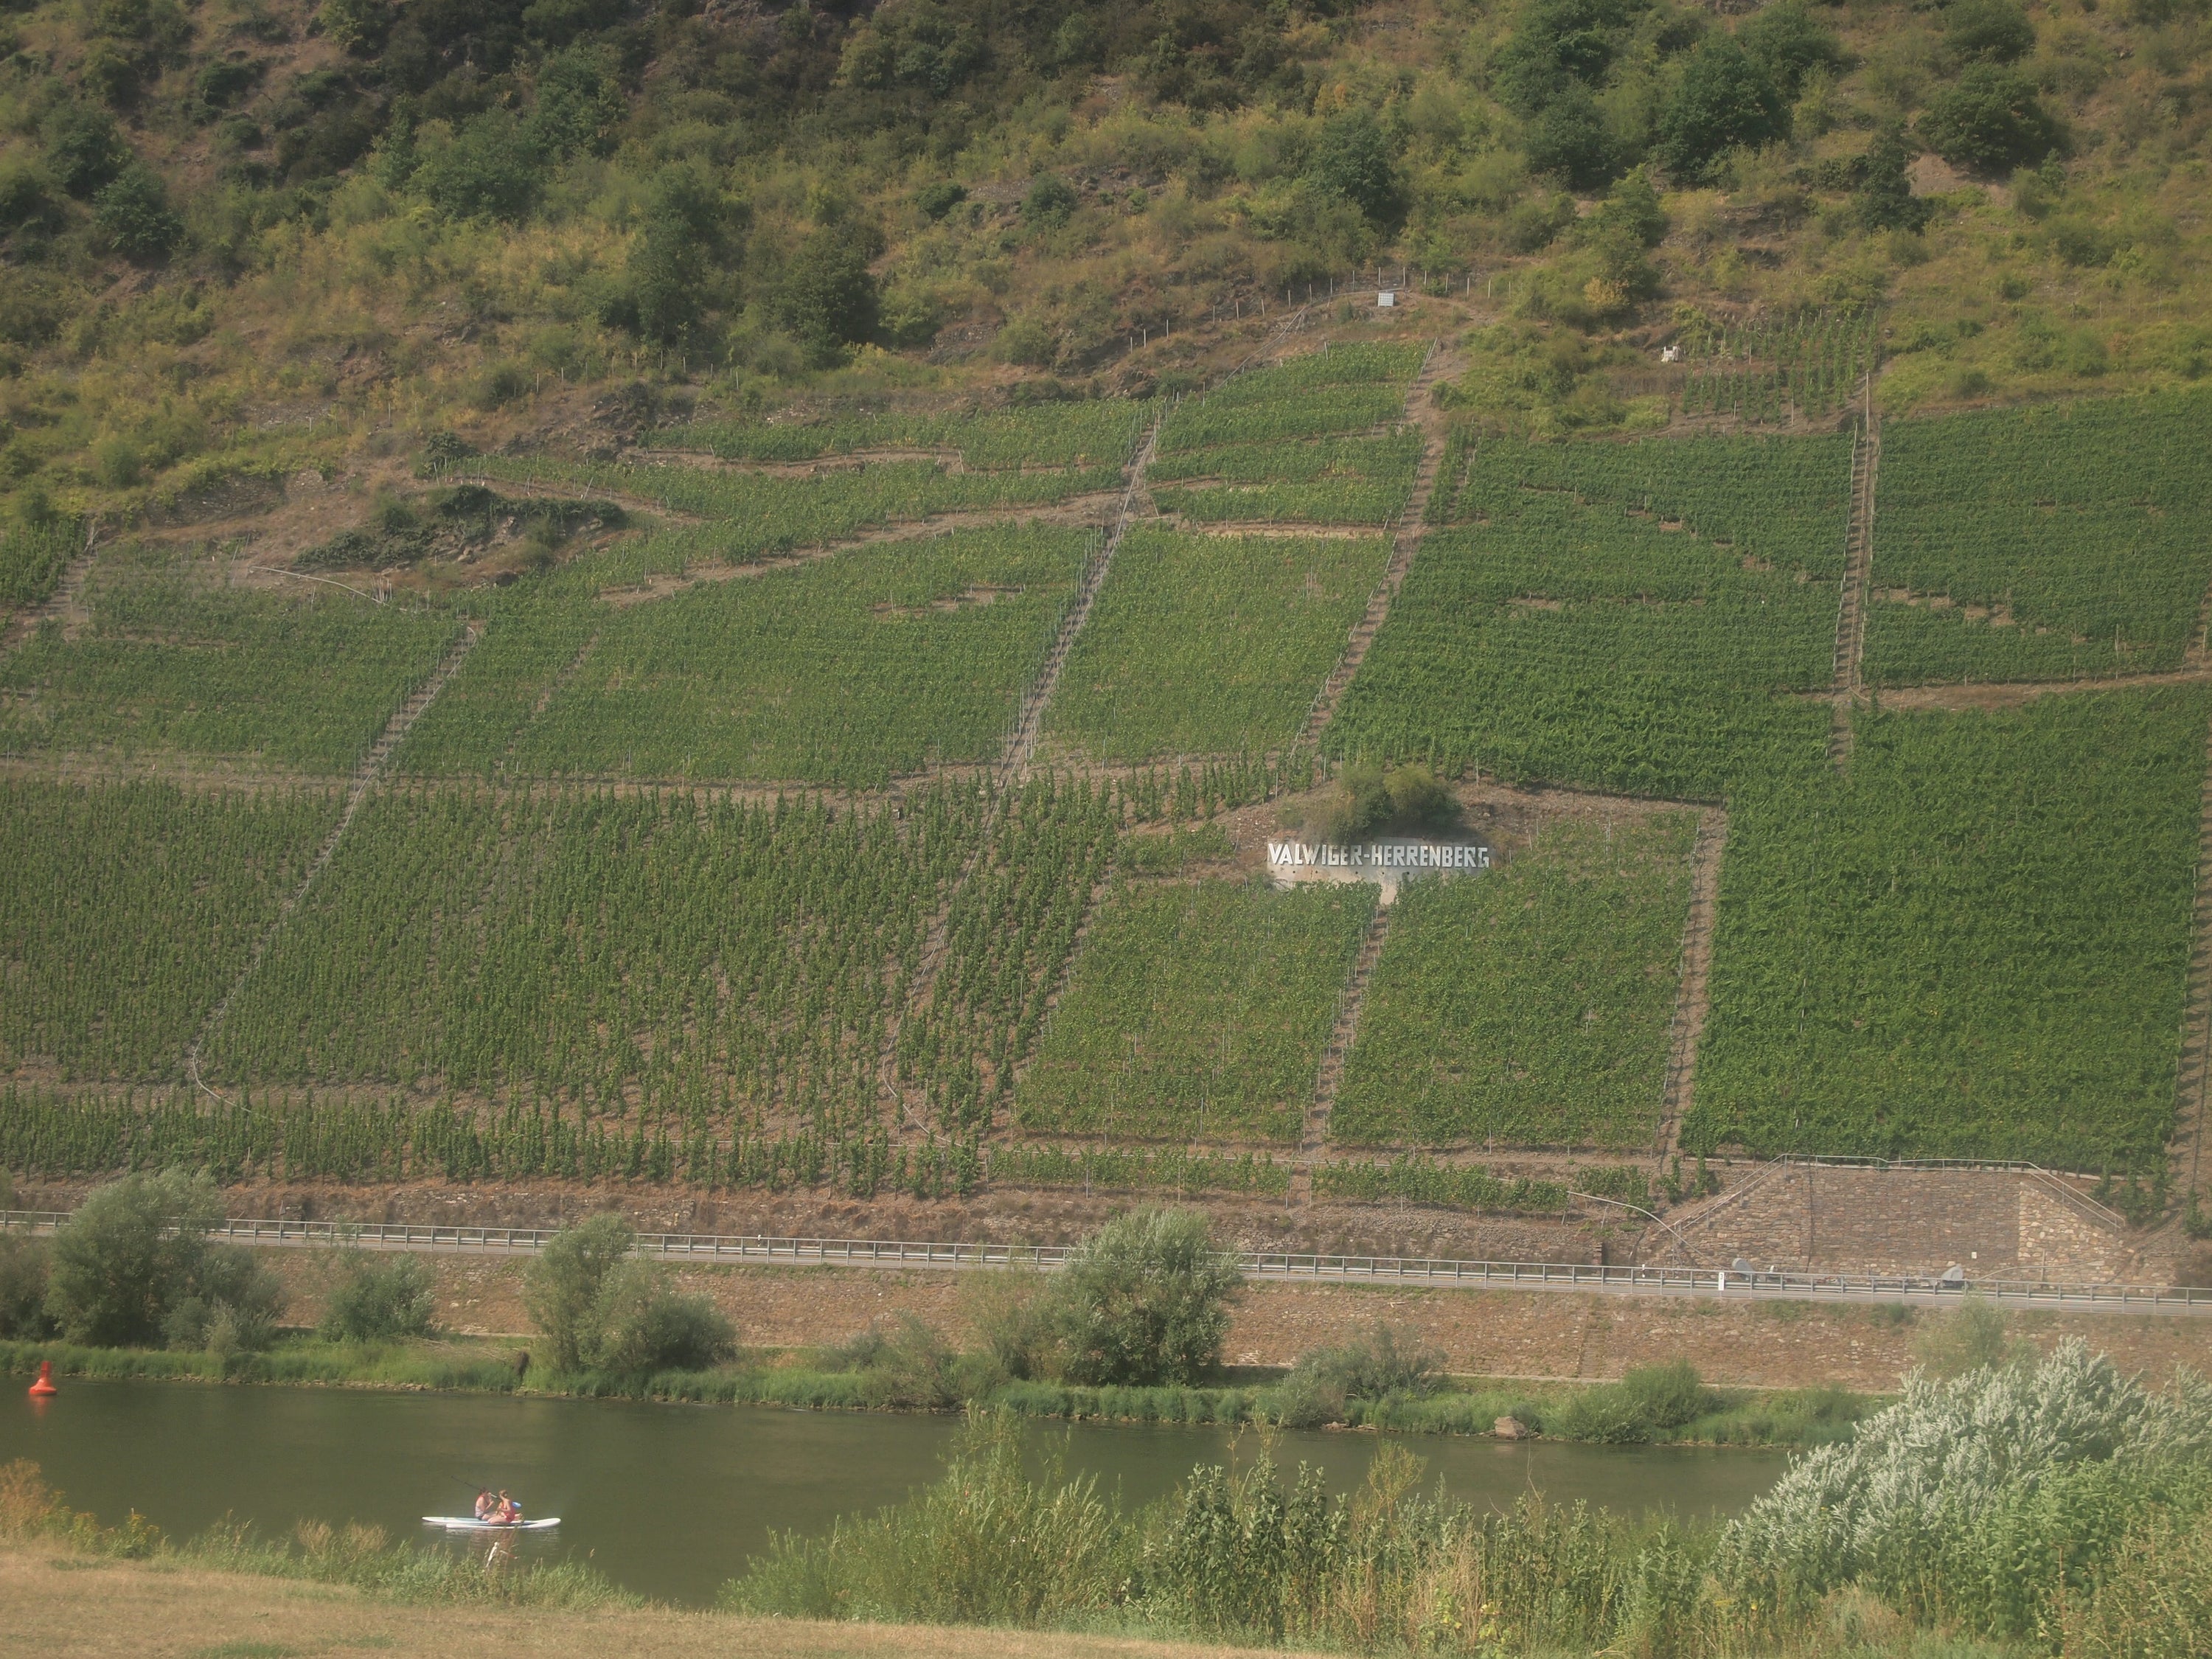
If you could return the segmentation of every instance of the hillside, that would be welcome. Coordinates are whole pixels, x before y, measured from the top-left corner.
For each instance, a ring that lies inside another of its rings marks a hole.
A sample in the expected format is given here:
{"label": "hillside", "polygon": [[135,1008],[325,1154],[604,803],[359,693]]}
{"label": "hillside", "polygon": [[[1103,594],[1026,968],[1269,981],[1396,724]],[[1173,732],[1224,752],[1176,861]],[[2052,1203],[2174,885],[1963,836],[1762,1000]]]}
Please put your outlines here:
{"label": "hillside", "polygon": [[[871,11],[331,0],[320,9],[108,0],[16,12],[0,82],[5,533],[0,559],[0,1168],[58,1182],[179,1158],[260,1186],[731,1193],[781,1223],[984,1225],[1132,1190],[1203,1194],[1249,1232],[1568,1253],[1788,1156],[2029,1162],[2081,1176],[2169,1255],[2198,1224],[2212,890],[2200,875],[2212,693],[2212,312],[2203,284],[2212,24],[2190,7],[1798,5],[1718,14],[1613,0],[1322,9],[890,3]],[[1405,886],[1269,884],[1267,841],[1385,829],[1482,841],[1488,871]]]}

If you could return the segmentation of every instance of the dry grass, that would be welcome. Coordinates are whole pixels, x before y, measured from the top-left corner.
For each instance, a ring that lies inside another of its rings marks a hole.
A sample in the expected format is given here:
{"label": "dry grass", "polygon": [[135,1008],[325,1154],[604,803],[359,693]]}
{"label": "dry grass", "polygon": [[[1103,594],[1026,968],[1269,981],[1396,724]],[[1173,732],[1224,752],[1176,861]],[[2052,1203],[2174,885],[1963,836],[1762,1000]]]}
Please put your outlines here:
{"label": "dry grass", "polygon": [[132,1653],[151,1659],[282,1659],[360,1652],[447,1658],[460,1653],[526,1653],[532,1659],[594,1659],[614,1653],[636,1659],[743,1654],[749,1659],[865,1659],[895,1655],[908,1659],[1194,1659],[1244,1650],[1105,1638],[992,1630],[785,1621],[668,1610],[574,1613],[504,1609],[407,1607],[379,1603],[352,1589],[144,1564],[106,1561],[38,1548],[0,1547],[0,1655],[52,1659]]}

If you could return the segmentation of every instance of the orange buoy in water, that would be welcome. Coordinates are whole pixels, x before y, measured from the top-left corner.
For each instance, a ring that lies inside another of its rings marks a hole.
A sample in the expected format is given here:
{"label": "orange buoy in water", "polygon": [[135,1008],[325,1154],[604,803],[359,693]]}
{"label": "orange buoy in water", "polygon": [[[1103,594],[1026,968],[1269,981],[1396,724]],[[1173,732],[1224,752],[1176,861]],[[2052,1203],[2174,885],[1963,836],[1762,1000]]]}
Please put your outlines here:
{"label": "orange buoy in water", "polygon": [[33,1397],[46,1397],[56,1395],[58,1391],[52,1378],[52,1361],[46,1360],[40,1362],[39,1376],[28,1388],[28,1394]]}

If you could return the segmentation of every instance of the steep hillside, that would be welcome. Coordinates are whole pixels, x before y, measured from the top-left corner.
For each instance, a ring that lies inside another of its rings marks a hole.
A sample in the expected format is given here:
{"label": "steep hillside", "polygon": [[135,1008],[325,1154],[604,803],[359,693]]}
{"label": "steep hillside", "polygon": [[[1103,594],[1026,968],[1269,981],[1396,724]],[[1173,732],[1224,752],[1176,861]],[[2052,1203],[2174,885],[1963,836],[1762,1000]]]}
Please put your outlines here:
{"label": "steep hillside", "polygon": [[[319,9],[107,0],[18,12],[0,82],[4,536],[0,562],[0,1166],[61,1179],[182,1157],[244,1182],[622,1183],[913,1204],[1046,1189],[1177,1189],[1356,1240],[1417,1204],[1510,1218],[1455,1249],[1588,1250],[1558,1229],[1700,1198],[1721,1161],[1788,1155],[2026,1160],[2076,1171],[2146,1224],[2196,1226],[2212,981],[2202,826],[2212,702],[2212,311],[2204,283],[2212,25],[2193,7],[1775,5],[1724,14],[1617,0],[1292,9],[908,3],[858,12],[334,0]],[[1385,902],[1370,886],[1272,887],[1267,842],[1392,832],[1482,842],[1491,863]]]}

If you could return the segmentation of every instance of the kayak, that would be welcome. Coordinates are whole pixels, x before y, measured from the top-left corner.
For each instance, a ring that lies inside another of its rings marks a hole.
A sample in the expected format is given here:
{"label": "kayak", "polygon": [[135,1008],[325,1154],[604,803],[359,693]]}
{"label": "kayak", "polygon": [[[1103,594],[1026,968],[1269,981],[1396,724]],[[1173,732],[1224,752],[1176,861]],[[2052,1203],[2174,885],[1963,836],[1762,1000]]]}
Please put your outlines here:
{"label": "kayak", "polygon": [[422,1524],[453,1531],[482,1532],[532,1531],[550,1529],[561,1524],[557,1516],[510,1522],[486,1521],[469,1516],[424,1516]]}

